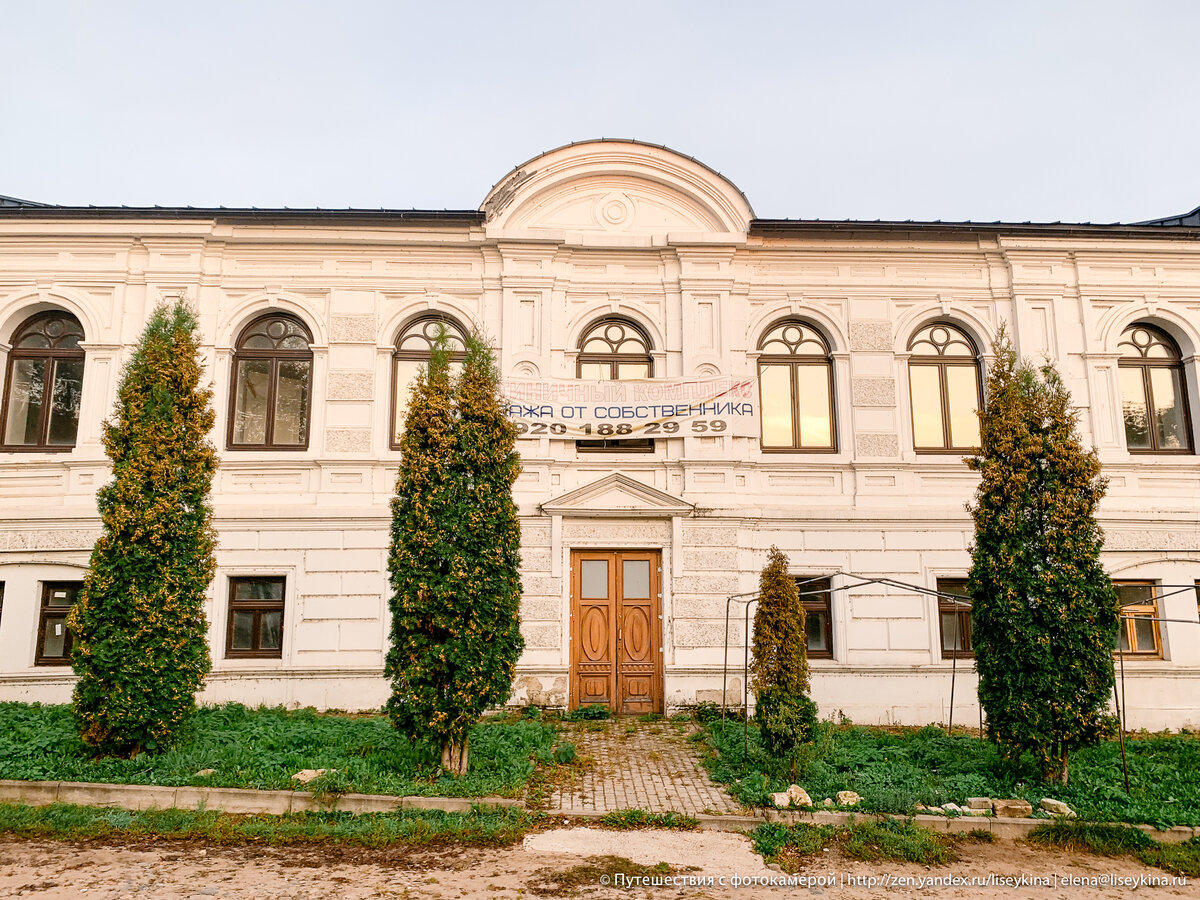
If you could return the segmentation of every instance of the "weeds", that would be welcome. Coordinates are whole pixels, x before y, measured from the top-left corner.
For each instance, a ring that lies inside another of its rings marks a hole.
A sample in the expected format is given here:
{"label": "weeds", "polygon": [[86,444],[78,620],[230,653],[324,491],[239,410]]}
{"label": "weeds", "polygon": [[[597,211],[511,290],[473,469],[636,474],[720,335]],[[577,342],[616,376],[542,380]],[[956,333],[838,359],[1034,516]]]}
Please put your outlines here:
{"label": "weeds", "polygon": [[1167,844],[1156,841],[1140,830],[1131,826],[1059,820],[1032,831],[1027,839],[1032,844],[1046,848],[1086,852],[1109,857],[1132,857],[1147,865],[1159,867],[1173,874],[1194,877],[1200,876],[1200,838],[1194,838],[1179,844]]}
{"label": "weeds", "polygon": [[653,828],[677,830],[698,830],[699,821],[693,817],[672,812],[660,813],[652,813],[636,808],[611,812],[601,817],[600,823],[608,828],[619,829],[640,829]]}
{"label": "weeds", "polygon": [[748,805],[764,805],[769,792],[785,790],[792,781],[803,785],[814,798],[833,797],[838,790],[854,790],[863,797],[862,809],[887,814],[911,815],[917,803],[940,805],[950,801],[961,803],[969,796],[1024,797],[1036,808],[1045,795],[1068,803],[1082,819],[1147,823],[1162,827],[1200,824],[1200,780],[1193,776],[1200,768],[1200,737],[1192,734],[1139,736],[1126,739],[1131,787],[1129,795],[1123,791],[1118,743],[1108,742],[1073,753],[1068,787],[1042,785],[1031,759],[1015,772],[1006,766],[991,743],[963,734],[948,735],[938,726],[917,729],[889,729],[819,723],[815,740],[787,760],[770,757],[761,746],[756,726],[748,727],[748,752],[743,752],[743,724],[715,719],[693,738],[703,741],[707,749],[705,761],[714,780],[724,783],[738,800]]}
{"label": "weeds", "polygon": [[530,883],[530,888],[534,894],[544,896],[573,896],[584,890],[594,890],[597,885],[606,884],[617,874],[636,878],[674,874],[676,870],[663,861],[651,866],[635,863],[624,857],[610,856],[588,858],[584,863],[563,870],[543,869],[536,872]]}
{"label": "weeds", "polygon": [[928,865],[944,865],[958,859],[952,838],[923,829],[909,821],[887,819],[879,822],[852,822],[842,827],[801,824],[788,826],[778,823],[768,823],[757,827],[750,835],[756,851],[770,863],[777,863],[788,872],[800,869],[804,859],[835,847],[852,859],[867,861],[879,860],[913,862]]}
{"label": "weeds", "polygon": [[[411,743],[381,715],[320,714],[310,709],[290,712],[280,708],[251,709],[236,703],[199,709],[187,733],[176,748],[125,759],[94,757],[78,739],[69,707],[0,702],[0,779],[59,780],[174,786],[196,784],[211,786],[295,790],[292,774],[304,768],[339,770],[312,781],[307,789],[332,794],[351,792],[469,797],[495,795],[518,796],[539,762],[552,765],[556,730],[552,724],[513,716],[484,718],[471,732],[470,771],[460,779],[444,775],[429,748]],[[204,769],[216,770],[209,776],[196,775]]]}
{"label": "weeds", "polygon": [[403,810],[386,813],[306,812],[281,815],[234,815],[217,812],[174,809],[135,811],[56,804],[44,807],[0,804],[0,832],[15,836],[75,840],[114,837],[153,837],[176,840],[199,839],[221,844],[339,843],[375,848],[396,843],[419,845],[460,844],[484,846],[508,846],[520,840],[536,823],[536,817],[518,808],[476,809],[469,813],[451,813],[433,810]]}

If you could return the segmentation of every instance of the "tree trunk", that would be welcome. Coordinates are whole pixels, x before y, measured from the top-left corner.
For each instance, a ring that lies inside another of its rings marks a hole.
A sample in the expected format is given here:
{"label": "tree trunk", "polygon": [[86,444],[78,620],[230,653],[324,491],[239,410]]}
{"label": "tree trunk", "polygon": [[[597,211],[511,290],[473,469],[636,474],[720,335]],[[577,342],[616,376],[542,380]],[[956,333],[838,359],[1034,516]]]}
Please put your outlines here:
{"label": "tree trunk", "polygon": [[1060,746],[1054,754],[1047,760],[1043,774],[1047,783],[1066,786],[1068,782],[1069,772],[1069,750]]}
{"label": "tree trunk", "polygon": [[461,741],[453,739],[443,744],[441,756],[441,765],[443,769],[455,776],[461,776],[466,774],[468,766],[468,738],[464,737]]}

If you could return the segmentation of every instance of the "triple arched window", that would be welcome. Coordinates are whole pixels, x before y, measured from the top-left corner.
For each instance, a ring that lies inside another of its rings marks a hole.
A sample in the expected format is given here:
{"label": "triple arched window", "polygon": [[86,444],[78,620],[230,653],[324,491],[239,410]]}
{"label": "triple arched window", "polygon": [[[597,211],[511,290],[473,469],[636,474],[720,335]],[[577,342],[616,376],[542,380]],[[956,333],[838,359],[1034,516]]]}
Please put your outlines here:
{"label": "triple arched window", "polygon": [[836,451],[833,398],[833,368],[827,342],[817,330],[800,320],[786,320],[775,324],[760,338],[758,366],[761,414],[761,448],[766,451]]}
{"label": "triple arched window", "polygon": [[233,387],[230,398],[228,445],[229,449],[305,449],[308,445],[313,358],[311,332],[300,319],[286,313],[273,313],[254,320],[238,335],[233,360]]}
{"label": "triple arched window", "polygon": [[910,354],[908,366],[914,446],[917,452],[969,452],[978,448],[980,441],[978,411],[982,405],[981,379],[977,348],[971,338],[954,326],[941,321],[922,328],[913,335],[908,346]]}
{"label": "triple arched window", "polygon": [[1177,345],[1161,328],[1145,323],[1135,323],[1124,331],[1118,346],[1121,354],[1118,363],[1122,410],[1128,451],[1136,453],[1190,453],[1192,448],[1191,427],[1181,352]]}
{"label": "triple arched window", "polygon": [[80,345],[85,335],[77,318],[65,312],[51,311],[38,314],[28,319],[17,329],[9,355],[5,383],[6,387],[0,432],[5,450],[66,450],[75,446],[77,436],[85,354]]}
{"label": "triple arched window", "polygon": [[391,449],[399,449],[409,402],[411,387],[421,367],[428,362],[434,345],[440,335],[444,335],[449,356],[452,375],[456,374],[466,354],[466,332],[458,322],[442,314],[428,313],[411,320],[402,327],[396,338],[392,366],[392,422],[390,443]]}
{"label": "triple arched window", "polygon": [[[601,319],[589,326],[580,339],[577,361],[577,378],[593,380],[638,380],[653,377],[654,371],[650,337],[642,328],[631,320],[614,316]],[[577,440],[577,450],[592,451],[648,452],[653,450],[655,440],[646,438],[620,439]]]}

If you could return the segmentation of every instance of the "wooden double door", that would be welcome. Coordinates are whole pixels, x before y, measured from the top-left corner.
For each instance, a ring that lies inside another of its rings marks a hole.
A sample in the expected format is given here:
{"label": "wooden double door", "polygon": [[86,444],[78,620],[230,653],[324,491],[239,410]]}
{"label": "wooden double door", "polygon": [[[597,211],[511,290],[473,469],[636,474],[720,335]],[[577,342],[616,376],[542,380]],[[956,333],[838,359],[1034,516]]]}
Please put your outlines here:
{"label": "wooden double door", "polygon": [[661,558],[659,551],[573,551],[571,563],[571,707],[602,703],[618,714],[662,713],[662,669]]}

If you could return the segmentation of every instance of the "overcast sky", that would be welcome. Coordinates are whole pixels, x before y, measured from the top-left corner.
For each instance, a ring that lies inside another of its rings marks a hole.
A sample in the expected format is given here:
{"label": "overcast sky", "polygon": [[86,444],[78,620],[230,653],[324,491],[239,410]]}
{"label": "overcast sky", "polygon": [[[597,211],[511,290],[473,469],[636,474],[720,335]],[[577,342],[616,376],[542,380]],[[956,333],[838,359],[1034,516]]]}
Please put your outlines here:
{"label": "overcast sky", "polygon": [[1200,205],[1200,2],[833,2],[424,2],[79,2],[0,0],[0,194],[63,204],[437,208],[476,208],[492,184],[529,157],[565,143],[607,135],[664,144],[721,171],[745,192],[760,217],[888,219],[1130,221],[1179,213]]}

